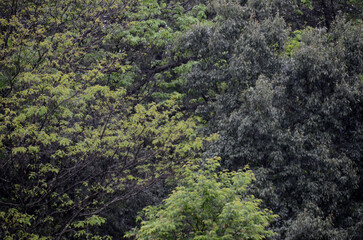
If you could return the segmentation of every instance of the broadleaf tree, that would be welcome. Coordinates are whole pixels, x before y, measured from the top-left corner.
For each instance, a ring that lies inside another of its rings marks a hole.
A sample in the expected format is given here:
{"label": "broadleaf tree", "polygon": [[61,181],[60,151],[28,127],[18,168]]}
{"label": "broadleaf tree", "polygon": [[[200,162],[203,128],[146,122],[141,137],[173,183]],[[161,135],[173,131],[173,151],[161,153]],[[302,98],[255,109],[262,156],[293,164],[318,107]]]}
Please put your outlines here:
{"label": "broadleaf tree", "polygon": [[246,168],[237,172],[217,171],[220,166],[218,158],[202,160],[198,165],[194,163],[186,166],[183,173],[184,177],[181,183],[163,203],[162,205],[148,207],[144,209],[140,217],[141,227],[127,234],[127,236],[133,236],[137,239],[206,239],[233,239],[256,240],[275,235],[272,231],[266,229],[270,221],[277,217],[267,210],[259,207],[260,201],[253,196],[246,194],[246,189],[254,178],[253,173]]}
{"label": "broadleaf tree", "polygon": [[129,17],[141,8],[151,11],[147,1],[28,1],[1,1],[0,6],[1,17],[0,84],[0,161],[1,165],[0,180],[0,239],[29,239],[110,238],[97,227],[107,222],[106,208],[113,207],[173,175],[180,165],[193,158],[196,151],[201,148],[204,139],[196,136],[196,121],[179,111],[180,95],[170,93],[168,98],[158,103],[142,101],[143,92],[134,92],[122,83],[122,76],[133,67],[129,58],[133,52],[115,48],[110,41],[115,34],[112,30],[117,26],[132,25]]}

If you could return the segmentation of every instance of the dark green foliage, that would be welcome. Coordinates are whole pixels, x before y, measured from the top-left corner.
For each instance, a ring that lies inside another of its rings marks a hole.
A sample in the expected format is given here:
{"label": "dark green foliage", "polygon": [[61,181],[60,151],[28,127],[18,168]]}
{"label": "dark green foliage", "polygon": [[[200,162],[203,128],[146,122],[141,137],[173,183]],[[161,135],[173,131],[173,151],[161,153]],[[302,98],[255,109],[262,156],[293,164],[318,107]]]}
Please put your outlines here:
{"label": "dark green foliage", "polygon": [[[329,30],[309,27],[292,32],[285,26],[295,20],[286,17],[289,11],[283,7],[285,3],[249,1],[243,5],[230,1],[213,6],[215,11],[219,11],[221,21],[212,27],[201,27],[193,29],[188,38],[202,58],[188,75],[189,97],[192,98],[198,112],[207,122],[206,132],[219,132],[220,140],[206,151],[208,156],[221,155],[224,167],[237,169],[249,163],[256,172],[257,180],[254,193],[264,199],[264,204],[278,213],[281,218],[274,224],[282,239],[339,239],[361,239],[362,175],[362,113],[363,89],[361,80],[363,64],[361,23],[342,19],[333,24],[337,16],[330,18],[326,26]],[[306,25],[320,26],[313,17],[305,16],[312,21]],[[271,17],[281,7],[281,17]],[[317,9],[318,3],[314,1],[312,7]],[[307,26],[298,22],[298,26]],[[302,7],[309,7],[307,2]]]}
{"label": "dark green foliage", "polygon": [[[324,27],[329,29],[339,17],[346,17],[349,19],[361,19],[363,11],[363,5],[361,1],[353,0],[279,0],[267,0],[266,3],[254,4],[256,6],[266,5],[273,9],[275,13],[279,13],[284,18],[288,25],[295,29],[302,29],[308,26],[315,27]],[[257,11],[265,13],[267,12],[261,6]],[[258,1],[248,1],[251,2],[260,2]]]}
{"label": "dark green foliage", "polygon": [[[247,28],[235,45],[235,53],[228,65],[230,80],[235,79],[217,98],[215,112],[216,117],[211,120],[221,136],[219,142],[209,150],[209,155],[219,154],[224,160],[224,166],[235,169],[249,163],[256,171],[258,182],[256,186],[256,194],[264,199],[264,203],[278,213],[281,217],[275,226],[280,228],[281,239],[330,239],[332,235],[340,239],[360,237],[359,222],[363,220],[359,213],[362,189],[359,185],[362,167],[361,163],[362,153],[362,106],[363,96],[360,78],[362,66],[362,43],[357,35],[358,29],[346,23],[344,33],[327,33],[322,30],[305,29],[302,34],[301,39],[289,57],[285,57],[282,49],[271,49],[271,45],[262,41],[260,36],[268,35],[269,31],[264,31],[264,26],[269,26],[270,33],[274,26],[278,26],[277,21],[262,21],[251,28]],[[303,221],[306,229],[317,229],[318,235],[314,230],[312,235],[305,233],[299,237],[297,228]],[[279,47],[281,37],[274,40],[271,34],[268,38]],[[250,33],[249,29],[253,29],[257,34]],[[298,215],[303,211],[308,211],[303,215]]]}
{"label": "dark green foliage", "polygon": [[347,239],[348,237],[347,233],[338,229],[334,227],[329,218],[325,219],[325,220],[320,217],[315,217],[313,213],[304,211],[304,212],[298,214],[296,219],[290,226],[285,238],[287,240],[334,240]]}

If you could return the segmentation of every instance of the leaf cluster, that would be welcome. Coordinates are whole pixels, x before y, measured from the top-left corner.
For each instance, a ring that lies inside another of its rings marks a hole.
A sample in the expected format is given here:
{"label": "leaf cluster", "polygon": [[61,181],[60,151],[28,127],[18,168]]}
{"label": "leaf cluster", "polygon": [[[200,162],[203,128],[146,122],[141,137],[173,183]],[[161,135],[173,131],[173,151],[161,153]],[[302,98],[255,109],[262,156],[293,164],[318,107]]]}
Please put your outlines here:
{"label": "leaf cluster", "polygon": [[141,227],[128,234],[128,236],[134,236],[138,239],[262,239],[268,236],[273,236],[272,232],[265,229],[268,224],[277,215],[272,215],[269,211],[260,209],[259,206],[260,201],[251,196],[246,195],[246,188],[254,178],[252,172],[246,168],[237,172],[231,172],[225,171],[217,173],[217,169],[220,167],[218,158],[213,158],[202,162],[198,165],[186,166],[184,170],[184,177],[182,182],[163,203],[162,205],[145,208],[140,219],[141,223]]}

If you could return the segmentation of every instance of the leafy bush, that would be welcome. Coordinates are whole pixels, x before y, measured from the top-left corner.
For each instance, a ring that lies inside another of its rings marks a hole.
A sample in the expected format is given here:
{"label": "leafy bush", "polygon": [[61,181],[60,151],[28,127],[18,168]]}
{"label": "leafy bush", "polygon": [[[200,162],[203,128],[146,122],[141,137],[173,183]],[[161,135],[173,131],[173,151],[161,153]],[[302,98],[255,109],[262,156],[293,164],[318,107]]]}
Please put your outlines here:
{"label": "leafy bush", "polygon": [[196,239],[200,240],[205,239],[229,239],[233,240],[262,239],[268,236],[274,235],[273,231],[265,230],[270,221],[276,217],[269,210],[259,208],[260,200],[256,199],[252,196],[246,195],[246,189],[254,178],[253,174],[247,167],[243,170],[236,172],[231,172],[225,171],[217,173],[216,171],[220,166],[217,158],[213,158],[199,164],[185,167],[185,177],[182,183],[164,202],[161,206],[153,206],[145,208],[142,213],[140,218],[141,222],[141,227],[128,234],[127,236],[134,236],[138,239]]}

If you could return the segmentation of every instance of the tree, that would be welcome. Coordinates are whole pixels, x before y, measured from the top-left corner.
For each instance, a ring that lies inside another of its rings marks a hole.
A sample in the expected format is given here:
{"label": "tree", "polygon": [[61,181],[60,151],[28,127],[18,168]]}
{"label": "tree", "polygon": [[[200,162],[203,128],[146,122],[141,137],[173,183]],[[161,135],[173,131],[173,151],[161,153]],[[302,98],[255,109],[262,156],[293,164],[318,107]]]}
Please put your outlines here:
{"label": "tree", "polygon": [[[203,130],[207,133],[216,132],[220,135],[219,140],[207,148],[206,157],[221,156],[223,167],[236,170],[248,164],[254,170],[257,179],[253,193],[263,200],[263,204],[281,216],[274,226],[281,238],[297,239],[301,236],[308,238],[308,233],[302,234],[303,228],[299,224],[303,221],[305,228],[317,229],[325,238],[334,235],[341,239],[361,239],[362,217],[361,213],[362,199],[362,163],[362,122],[362,87],[361,76],[362,62],[361,21],[357,20],[351,21],[337,16],[336,22],[329,20],[329,28],[314,28],[325,25],[313,18],[306,24],[311,26],[293,31],[287,26],[294,21],[286,17],[291,8],[282,8],[286,2],[279,4],[275,1],[217,1],[213,8],[217,13],[216,24],[212,26],[197,26],[189,32],[185,41],[188,47],[201,57],[186,76],[190,103],[206,121],[206,126]],[[313,239],[317,234],[312,232],[309,239]],[[320,1],[311,1],[314,6]],[[278,11],[282,15],[272,16]]]}
{"label": "tree", "polygon": [[[279,14],[294,31],[308,27],[317,27],[330,29],[331,26],[338,18],[343,17],[353,20],[360,20],[363,12],[363,6],[361,1],[353,0],[345,1],[347,0],[336,0],[332,1],[324,0],[297,0],[293,1],[289,0],[270,0],[262,2],[255,0],[250,0],[246,3],[257,10],[257,16],[266,15],[267,12],[271,17],[271,13]],[[271,9],[270,13],[268,13],[270,11],[265,9]]]}
{"label": "tree", "polygon": [[[264,200],[264,204],[281,216],[279,225],[282,238],[286,238],[285,231],[289,231],[289,239],[300,239],[292,237],[293,231],[288,226],[295,227],[302,221],[302,217],[309,215],[311,219],[319,219],[303,222],[315,225],[324,221],[320,226],[330,226],[329,231],[338,231],[337,235],[341,239],[357,239],[361,237],[360,224],[362,218],[358,211],[362,203],[361,187],[362,127],[362,83],[360,79],[362,62],[356,58],[362,54],[362,46],[356,32],[360,26],[340,22],[332,33],[309,28],[301,32],[297,43],[291,53],[281,54],[279,60],[281,67],[279,71],[273,75],[262,72],[254,86],[240,92],[238,98],[232,98],[228,93],[218,98],[227,100],[217,102],[218,106],[216,116],[226,116],[216,123],[219,129],[220,139],[209,151],[210,155],[218,154],[225,160],[223,165],[236,170],[248,163],[255,171],[257,179],[255,194]],[[240,104],[233,110],[227,113],[225,104],[237,100]],[[263,69],[258,66],[253,66],[253,69]],[[293,42],[287,41],[286,47]],[[241,61],[242,67],[247,63]],[[330,232],[325,236],[331,236]]]}
{"label": "tree", "polygon": [[[107,219],[106,209],[116,206],[119,202],[130,198],[173,175],[181,165],[193,158],[205,139],[197,137],[195,130],[197,122],[180,111],[180,94],[170,93],[168,97],[158,103],[146,102],[141,99],[145,94],[138,91],[134,92],[122,84],[124,79],[120,76],[131,69],[130,58],[132,52],[117,48],[110,39],[116,34],[113,30],[125,25],[132,25],[128,18],[141,8],[152,11],[148,1],[111,1],[107,0],[85,1],[4,1],[0,3],[1,18],[0,23],[0,160],[0,239],[29,239],[108,238],[97,226],[104,224]],[[157,33],[161,28],[158,24],[154,29]]]}
{"label": "tree", "polygon": [[[98,217],[107,207],[119,201],[124,200],[147,188],[155,182],[166,177],[176,170],[177,166],[194,155],[189,151],[200,147],[201,140],[193,137],[195,124],[192,120],[182,120],[183,115],[177,112],[177,106],[173,100],[156,105],[128,107],[127,101],[123,98],[124,91],[110,91],[108,87],[97,85],[83,88],[64,75],[55,79],[51,77],[50,82],[60,79],[62,83],[57,82],[57,87],[52,88],[44,82],[35,84],[28,79],[33,87],[26,89],[30,95],[22,92],[4,102],[6,113],[2,115],[3,123],[1,130],[2,141],[1,150],[2,169],[1,176],[1,224],[3,236],[22,237],[30,237],[29,232],[46,237],[60,237],[69,235],[85,237],[84,229],[105,221]],[[49,99],[61,103],[49,109],[44,108],[42,99]],[[38,88],[50,89],[37,97]],[[70,88],[63,84],[70,84]]]}
{"label": "tree", "polygon": [[144,101],[157,101],[165,99],[175,91],[178,91],[183,82],[178,76],[183,70],[184,66],[192,57],[186,54],[175,47],[175,43],[177,42],[181,35],[194,25],[201,23],[208,22],[206,18],[206,11],[207,7],[202,3],[206,1],[169,1],[150,0],[146,1],[136,1],[136,4],[132,4],[125,15],[124,24],[119,24],[111,25],[108,30],[112,33],[105,43],[112,52],[122,52],[128,67],[124,72],[119,71],[113,73],[110,77],[111,83],[119,86],[126,87],[128,95],[138,94],[142,96]]}
{"label": "tree", "polygon": [[231,172],[225,171],[217,173],[216,171],[220,166],[217,158],[212,159],[208,159],[198,165],[190,165],[185,168],[184,177],[180,186],[159,206],[146,207],[142,213],[142,218],[141,227],[133,232],[128,234],[128,236],[134,236],[138,239],[245,239],[262,239],[268,236],[273,236],[273,232],[265,229],[270,221],[277,216],[268,211],[260,209],[259,206],[260,201],[252,196],[246,195],[246,189],[254,178],[252,172],[246,168],[237,172]]}

